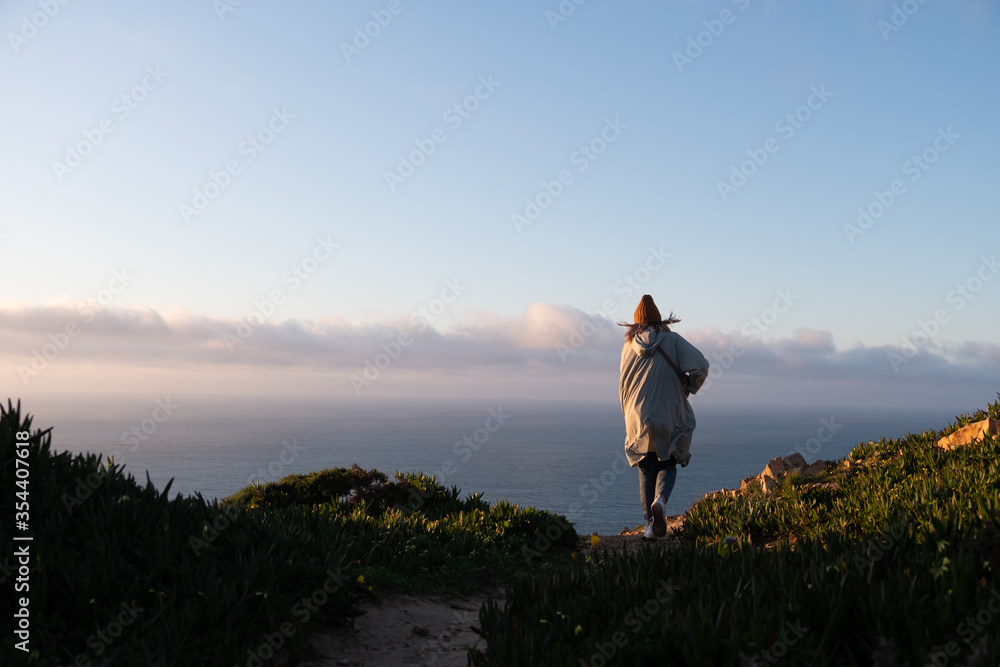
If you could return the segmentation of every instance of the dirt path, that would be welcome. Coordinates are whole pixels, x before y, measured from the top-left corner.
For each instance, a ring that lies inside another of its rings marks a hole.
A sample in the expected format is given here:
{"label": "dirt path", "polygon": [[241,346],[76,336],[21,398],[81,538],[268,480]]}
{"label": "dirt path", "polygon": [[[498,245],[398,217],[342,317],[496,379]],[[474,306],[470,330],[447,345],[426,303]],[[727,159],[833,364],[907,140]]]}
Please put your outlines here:
{"label": "dirt path", "polygon": [[[360,607],[366,613],[356,619],[354,629],[335,628],[317,637],[313,643],[324,658],[301,663],[300,667],[373,667],[386,665],[412,667],[463,667],[467,665],[467,647],[484,647],[484,640],[471,630],[479,624],[479,608],[490,598],[502,601],[505,593],[500,589],[472,596],[429,595],[417,597],[406,595],[385,596],[380,602],[366,601]],[[624,531],[618,535],[602,536],[596,547],[591,547],[590,536],[580,536],[579,553],[584,556],[611,550],[618,551],[623,547],[631,554],[647,546],[669,548],[674,543],[673,532],[683,524],[683,516],[667,517],[667,536],[651,542],[642,539],[643,527]]]}
{"label": "dirt path", "polygon": [[643,540],[644,526],[638,526],[632,529],[625,529],[617,535],[600,536],[600,541],[596,547],[590,547],[591,536],[580,536],[579,541],[580,546],[579,550],[584,555],[609,551],[620,551],[624,545],[628,554],[634,553],[646,546],[662,548],[671,548],[675,543],[673,533],[683,525],[683,515],[666,516],[667,532],[665,537],[650,541]]}
{"label": "dirt path", "polygon": [[467,665],[467,646],[482,646],[483,640],[470,629],[479,625],[479,608],[490,598],[503,600],[503,590],[466,597],[437,595],[420,596],[398,595],[383,598],[380,602],[366,601],[360,608],[367,613],[356,619],[354,629],[333,629],[312,642],[326,659],[302,662],[301,667],[366,667],[371,666],[440,667],[463,667]]}

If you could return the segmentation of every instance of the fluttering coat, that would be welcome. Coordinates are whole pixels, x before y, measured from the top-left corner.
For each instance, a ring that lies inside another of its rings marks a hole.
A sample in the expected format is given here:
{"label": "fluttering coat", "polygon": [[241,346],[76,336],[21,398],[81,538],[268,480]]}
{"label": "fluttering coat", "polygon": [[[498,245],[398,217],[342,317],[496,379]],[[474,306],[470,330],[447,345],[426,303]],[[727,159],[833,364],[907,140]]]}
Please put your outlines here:
{"label": "fluttering coat", "polygon": [[661,461],[671,457],[683,467],[689,463],[692,437],[696,424],[695,416],[676,373],[657,350],[659,346],[689,378],[688,390],[693,394],[703,385],[708,375],[709,363],[701,352],[677,333],[670,331],[657,331],[650,326],[640,331],[630,343],[627,339],[622,349],[620,375],[620,401],[626,425],[625,451],[630,464],[633,468],[648,452],[655,451]]}

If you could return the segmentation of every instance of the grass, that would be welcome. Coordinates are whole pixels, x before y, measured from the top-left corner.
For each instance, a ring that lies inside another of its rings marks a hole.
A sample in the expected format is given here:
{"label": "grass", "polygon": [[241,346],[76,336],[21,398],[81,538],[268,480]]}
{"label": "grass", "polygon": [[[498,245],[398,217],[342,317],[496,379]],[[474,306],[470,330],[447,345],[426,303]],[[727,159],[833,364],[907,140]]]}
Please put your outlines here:
{"label": "grass", "polygon": [[[480,609],[481,632],[489,643],[468,655],[471,665],[609,665],[613,664],[994,665],[1000,661],[1000,592],[995,572],[1000,564],[1000,443],[996,437],[949,452],[934,446],[939,437],[988,416],[1000,419],[1000,400],[973,414],[961,415],[946,429],[862,443],[816,478],[787,475],[770,495],[757,490],[708,496],[689,511],[675,548],[572,558],[578,536],[563,516],[469,496],[419,473],[396,473],[393,479],[375,470],[335,468],[245,488],[221,502],[168,494],[91,454],[52,453],[50,436],[10,403],[0,416],[1,495],[8,506],[27,489],[33,550],[30,565],[31,654],[25,655],[4,643],[2,664],[55,665],[217,665],[273,664],[308,656],[308,636],[331,623],[350,623],[362,600],[388,592],[472,591],[491,585],[505,585],[506,599]],[[31,433],[26,455],[30,484],[18,487],[16,433]],[[11,545],[13,523],[0,524],[0,540]]]}
{"label": "grass", "polygon": [[[504,604],[485,605],[480,616],[488,647],[471,658],[475,665],[654,664],[712,665],[774,664],[833,665],[973,664],[994,665],[1000,660],[1000,599],[995,572],[1000,563],[1000,442],[994,438],[950,452],[934,448],[937,439],[968,423],[1000,414],[1000,401],[975,414],[962,416],[946,429],[858,445],[843,461],[829,467],[819,481],[838,481],[839,488],[813,488],[798,476],[787,476],[769,496],[756,489],[736,495],[711,495],[689,510],[677,547],[666,554],[647,549],[632,557],[621,554],[571,565],[564,571],[513,584]],[[634,610],[659,607],[657,617],[643,622]],[[659,602],[656,590],[671,590],[668,602]]]}
{"label": "grass", "polygon": [[[40,665],[254,665],[259,658],[308,655],[307,636],[330,623],[349,623],[363,598],[379,596],[384,591],[470,591],[523,577],[524,566],[509,556],[533,544],[554,525],[561,526],[556,547],[540,554],[537,567],[552,568],[566,560],[577,536],[560,516],[505,503],[487,504],[477,494],[465,499],[420,473],[398,474],[392,483],[379,471],[333,469],[242,490],[221,504],[199,497],[169,496],[170,484],[159,492],[148,479],[142,485],[120,467],[93,454],[52,453],[50,433],[33,428],[31,418],[9,402],[0,415],[0,494],[6,507],[12,507],[18,490],[15,468],[17,432],[32,433],[26,455],[32,548],[30,580],[31,652],[25,655],[6,640],[0,658],[3,664]],[[11,521],[0,524],[0,542],[13,545]],[[5,637],[13,634],[13,609],[3,615]]]}

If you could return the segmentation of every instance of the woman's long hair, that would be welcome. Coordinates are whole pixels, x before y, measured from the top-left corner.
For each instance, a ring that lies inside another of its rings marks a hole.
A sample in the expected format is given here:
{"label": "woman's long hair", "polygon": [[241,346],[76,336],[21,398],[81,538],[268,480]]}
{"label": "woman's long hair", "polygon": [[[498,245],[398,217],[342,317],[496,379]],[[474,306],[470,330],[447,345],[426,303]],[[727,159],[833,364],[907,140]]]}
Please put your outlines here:
{"label": "woman's long hair", "polygon": [[625,334],[625,338],[627,342],[632,342],[637,334],[645,328],[651,328],[656,332],[670,332],[669,325],[681,321],[679,318],[675,318],[672,311],[668,318],[658,323],[647,324],[637,323],[631,324],[624,322],[618,322],[619,326],[627,327]]}

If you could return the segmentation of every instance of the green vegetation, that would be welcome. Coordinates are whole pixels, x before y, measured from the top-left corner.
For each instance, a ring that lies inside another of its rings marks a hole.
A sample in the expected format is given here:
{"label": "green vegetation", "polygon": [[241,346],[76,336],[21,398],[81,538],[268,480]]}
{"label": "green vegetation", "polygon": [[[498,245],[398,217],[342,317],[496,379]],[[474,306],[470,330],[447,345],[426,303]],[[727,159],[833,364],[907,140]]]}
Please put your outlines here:
{"label": "green vegetation", "polygon": [[[363,599],[392,591],[472,591],[485,585],[506,585],[506,602],[485,604],[479,615],[487,647],[468,656],[472,665],[602,665],[625,664],[996,665],[1000,659],[1000,437],[946,452],[934,446],[938,438],[968,423],[1000,415],[999,401],[943,430],[863,443],[815,479],[790,474],[769,495],[757,490],[709,495],[689,511],[675,547],[574,558],[577,535],[562,516],[502,503],[488,505],[478,494],[465,498],[421,473],[387,475],[358,468],[326,470],[245,488],[219,504],[162,493],[95,455],[52,454],[49,437],[10,403],[0,418],[1,496],[7,509],[20,491],[15,460],[20,449],[30,472],[31,596],[31,655],[4,644],[2,664],[57,665],[242,665],[308,655],[307,636],[325,624],[350,622]],[[11,545],[16,525],[7,519],[0,526],[0,541]],[[11,586],[17,567],[10,558],[3,564],[4,586]],[[4,633],[11,638],[12,604],[5,603]],[[16,447],[16,432],[32,433],[28,447]]]}
{"label": "green vegetation", "polygon": [[[261,659],[307,655],[306,637],[324,624],[351,621],[361,599],[388,591],[467,591],[512,580],[524,566],[509,556],[531,547],[554,526],[558,528],[557,547],[540,553],[537,566],[548,569],[570,559],[566,548],[576,543],[576,533],[557,515],[503,503],[490,506],[478,494],[466,499],[421,474],[396,475],[394,483],[377,471],[334,469],[244,489],[223,503],[208,503],[199,496],[169,498],[169,485],[160,493],[148,479],[141,485],[118,465],[92,454],[51,453],[51,434],[32,428],[31,419],[10,403],[0,416],[0,490],[5,518],[0,527],[0,543],[11,546],[13,535],[32,535],[29,591],[10,595],[18,565],[8,550],[5,563],[2,665],[258,665]],[[21,595],[30,598],[30,655],[13,648],[14,599]],[[17,492],[30,503],[29,531],[15,530],[12,513]],[[31,432],[30,445],[16,447],[18,432]],[[24,469],[31,471],[26,484],[18,486],[17,467]]]}
{"label": "green vegetation", "polygon": [[1000,593],[995,575],[1000,563],[1000,439],[994,437],[950,452],[934,448],[937,439],[966,424],[1000,414],[1000,401],[974,415],[962,415],[949,429],[858,445],[841,464],[831,465],[818,481],[836,482],[839,487],[813,487],[798,476],[786,477],[775,491],[709,495],[689,512],[677,547],[663,554],[647,548],[636,556],[618,555],[571,565],[563,571],[513,583],[504,608],[490,603],[480,614],[488,649],[472,658],[475,665],[565,665],[570,655],[581,665],[674,663],[692,665],[782,664],[839,665],[996,665],[1000,659]]}

